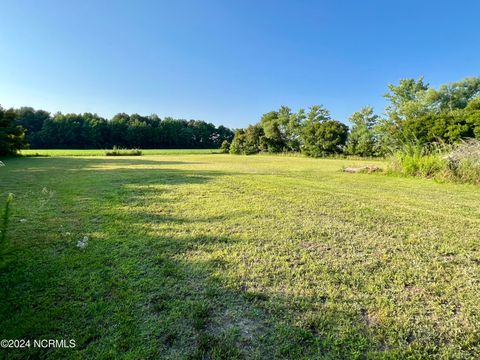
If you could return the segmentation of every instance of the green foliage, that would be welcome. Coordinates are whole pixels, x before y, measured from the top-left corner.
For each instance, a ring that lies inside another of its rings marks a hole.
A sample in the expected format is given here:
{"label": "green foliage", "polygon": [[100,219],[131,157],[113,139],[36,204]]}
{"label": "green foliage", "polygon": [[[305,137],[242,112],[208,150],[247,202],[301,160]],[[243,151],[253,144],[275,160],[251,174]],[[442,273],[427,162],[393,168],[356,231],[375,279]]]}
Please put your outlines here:
{"label": "green foliage", "polygon": [[455,146],[438,143],[427,146],[419,144],[407,144],[400,150],[395,153],[390,163],[389,172],[412,176],[424,177],[431,178],[476,184],[480,184],[480,141],[471,139],[465,142],[458,143]]}
{"label": "green foliage", "polygon": [[392,163],[392,167],[390,171],[394,172],[398,172],[404,175],[426,177],[433,177],[446,168],[446,163],[436,154],[426,154],[418,153],[410,154],[399,151],[395,156],[394,160]]}
{"label": "green foliage", "polygon": [[264,129],[265,137],[264,141],[267,149],[267,151],[274,153],[284,151],[287,145],[286,142],[286,125],[285,121],[288,121],[290,110],[289,108],[283,108],[283,113],[280,117],[279,111],[274,111],[267,113],[263,115],[260,121],[261,127]]}
{"label": "green foliage", "polygon": [[8,125],[10,136],[0,127],[0,153],[12,153],[25,145],[22,127],[26,129],[26,139],[33,148],[81,149],[110,148],[115,145],[124,148],[141,148],[145,149],[164,148],[221,148],[222,153],[243,154],[255,154],[260,152],[279,153],[301,152],[309,156],[327,156],[341,153],[357,156],[385,156],[400,150],[405,143],[417,143],[424,147],[437,142],[453,144],[468,138],[480,138],[480,77],[474,77],[441,86],[436,90],[422,79],[401,79],[397,85],[389,84],[385,97],[389,102],[382,117],[375,115],[371,107],[365,107],[351,115],[352,131],[345,143],[345,128],[340,122],[332,120],[328,110],[319,104],[310,107],[307,114],[303,108],[294,113],[287,105],[263,114],[259,122],[235,133],[223,126],[216,127],[203,121],[167,118],[161,119],[155,114],[148,116],[120,113],[108,120],[91,113],[77,114],[67,114],[57,113],[52,116],[47,112],[26,107],[2,113],[2,118],[10,120],[16,116],[15,123],[21,127]]}
{"label": "green foliage", "polygon": [[273,111],[263,115],[259,123],[237,131],[232,142],[230,149],[230,154],[254,154],[260,152],[278,153],[285,152],[302,152],[307,155],[316,157],[336,154],[341,152],[345,143],[349,128],[337,121],[331,120],[328,110],[322,106],[314,105],[309,110],[308,114],[302,109],[293,114],[290,108],[283,106],[277,111]]}
{"label": "green foliage", "polygon": [[167,118],[161,119],[156,115],[144,116],[133,114],[118,113],[110,121],[95,114],[88,113],[80,114],[67,114],[57,113],[52,116],[47,112],[30,108],[21,108],[14,111],[16,115],[16,124],[23,126],[27,131],[27,140],[31,147],[37,149],[95,149],[110,148],[115,145],[124,148],[142,148],[146,149],[165,148],[219,148],[224,140],[231,141],[234,132],[223,126],[216,127],[212,124],[202,121]]}
{"label": "green foliage", "polygon": [[375,115],[372,107],[364,107],[360,111],[353,113],[349,119],[352,124],[353,124],[352,129],[349,135],[345,150],[346,154],[361,156],[373,156],[377,154],[376,147],[376,141],[374,129],[378,121],[378,115]]}
{"label": "green foliage", "polygon": [[263,130],[265,135],[261,146],[265,150],[272,153],[284,152],[299,151],[301,146],[301,136],[302,126],[305,119],[304,109],[300,109],[298,113],[293,113],[289,107],[285,106],[281,106],[279,110],[270,112],[263,115],[259,124]]}
{"label": "green foliage", "polygon": [[304,129],[304,142],[302,150],[306,155],[314,157],[321,157],[341,153],[346,142],[348,134],[348,127],[344,124],[338,121],[332,120],[328,120],[320,122],[316,121],[308,122]]}
{"label": "green foliage", "polygon": [[239,130],[236,130],[232,141],[229,150],[230,154],[235,154],[239,155],[240,154],[244,154],[245,142],[245,130],[241,129],[237,129]]}
{"label": "green foliage", "polygon": [[385,94],[385,98],[391,102],[386,108],[387,115],[396,123],[399,123],[405,120],[423,115],[428,113],[429,102],[429,85],[423,82],[423,77],[417,80],[413,79],[401,79],[398,85],[389,84],[388,87],[389,91]]}
{"label": "green foliage", "polygon": [[259,123],[255,125],[251,125],[244,130],[237,130],[230,146],[230,153],[235,154],[240,154],[249,155],[254,154],[259,152],[263,149],[266,149],[264,132],[262,127]]}
{"label": "green foliage", "polygon": [[16,114],[12,109],[5,111],[0,105],[0,156],[11,155],[15,154],[19,150],[27,146],[25,139],[24,129],[19,125],[15,124]]}
{"label": "green foliage", "polygon": [[245,133],[245,142],[244,153],[247,155],[258,153],[261,149],[262,145],[262,140],[264,137],[264,132],[262,126],[258,125],[251,125],[246,128]]}
{"label": "green foliage", "polygon": [[467,78],[458,82],[440,86],[438,90],[432,88],[421,79],[417,80],[411,79],[400,80],[399,85],[389,85],[389,92],[385,96],[390,102],[386,109],[387,118],[378,129],[380,133],[382,148],[400,148],[404,142],[418,142],[424,145],[440,141],[451,143],[455,143],[463,139],[480,135],[480,99],[480,78]]}
{"label": "green foliage", "polygon": [[480,96],[480,77],[469,77],[471,78],[466,78],[460,81],[444,85],[441,85],[438,91],[433,91],[432,100],[440,110],[447,110],[452,111],[455,109],[462,109],[468,106],[469,102],[474,98]]}
{"label": "green foliage", "polygon": [[228,140],[224,140],[221,145],[220,150],[221,153],[229,153],[230,147],[230,142]]}

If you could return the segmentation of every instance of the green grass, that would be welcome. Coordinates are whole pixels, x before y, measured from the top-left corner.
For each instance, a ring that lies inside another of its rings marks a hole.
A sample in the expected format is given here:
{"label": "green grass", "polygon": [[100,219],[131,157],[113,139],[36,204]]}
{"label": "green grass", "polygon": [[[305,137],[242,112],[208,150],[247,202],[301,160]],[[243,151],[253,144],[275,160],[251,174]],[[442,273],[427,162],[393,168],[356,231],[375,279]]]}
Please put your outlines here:
{"label": "green grass", "polygon": [[[104,156],[106,149],[26,149],[20,151],[20,155],[31,156],[83,156]],[[205,154],[219,153],[219,149],[142,149],[142,155],[170,155]]]}
{"label": "green grass", "polygon": [[[195,359],[275,358],[279,359],[416,358],[480,358],[480,191],[478,186],[435,182],[427,179],[386,176],[382,174],[349,174],[339,171],[343,166],[360,165],[363,161],[262,156],[186,155],[172,153],[163,156],[121,157],[39,157],[6,159],[0,170],[0,203],[11,192],[15,194],[0,273],[0,339],[76,339],[76,349],[51,349],[3,350],[2,355],[12,358]],[[87,235],[88,246],[82,250],[75,245]]]}

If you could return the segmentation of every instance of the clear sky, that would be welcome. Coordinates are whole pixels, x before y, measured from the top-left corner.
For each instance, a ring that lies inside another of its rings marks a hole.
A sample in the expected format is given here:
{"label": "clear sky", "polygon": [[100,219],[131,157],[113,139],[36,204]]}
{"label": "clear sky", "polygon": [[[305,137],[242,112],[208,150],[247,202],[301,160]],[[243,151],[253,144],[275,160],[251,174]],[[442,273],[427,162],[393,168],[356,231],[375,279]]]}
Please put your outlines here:
{"label": "clear sky", "polygon": [[345,121],[352,112],[365,105],[372,105],[381,113],[385,104],[382,97],[388,84],[403,78],[424,76],[433,86],[480,74],[480,1],[388,1],[332,1],[270,1],[264,0],[200,1],[101,1],[1,0],[0,5],[0,104],[4,107],[28,105],[54,112],[94,112],[106,117],[122,112],[200,119],[233,127],[241,127],[259,120],[261,114],[286,104],[295,110],[315,104],[324,104],[336,119]]}

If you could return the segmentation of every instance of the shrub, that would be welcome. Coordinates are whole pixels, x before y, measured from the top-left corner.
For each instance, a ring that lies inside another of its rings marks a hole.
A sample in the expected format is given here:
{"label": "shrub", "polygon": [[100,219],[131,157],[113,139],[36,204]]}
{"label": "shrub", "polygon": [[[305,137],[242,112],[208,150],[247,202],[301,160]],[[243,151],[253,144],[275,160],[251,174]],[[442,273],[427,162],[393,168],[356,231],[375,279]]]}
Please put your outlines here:
{"label": "shrub", "polygon": [[228,140],[224,140],[221,145],[220,150],[221,153],[225,153],[223,154],[229,153],[230,147],[230,142],[229,144]]}
{"label": "shrub", "polygon": [[106,150],[105,155],[108,156],[141,156],[143,152],[139,149],[124,149],[118,148],[114,145],[113,150]]}

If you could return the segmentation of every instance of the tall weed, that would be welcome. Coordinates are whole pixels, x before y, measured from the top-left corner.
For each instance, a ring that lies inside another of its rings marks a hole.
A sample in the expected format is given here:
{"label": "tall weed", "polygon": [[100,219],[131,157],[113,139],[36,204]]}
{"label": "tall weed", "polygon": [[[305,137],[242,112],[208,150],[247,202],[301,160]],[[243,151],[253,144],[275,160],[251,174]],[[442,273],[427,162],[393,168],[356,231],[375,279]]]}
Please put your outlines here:
{"label": "tall weed", "polygon": [[13,200],[13,194],[9,193],[6,199],[4,209],[1,220],[0,229],[0,250],[2,250],[6,237],[7,229],[10,216],[10,205]]}
{"label": "tall weed", "polygon": [[403,148],[395,153],[392,157],[387,172],[400,174],[408,176],[413,176],[477,184],[480,184],[480,141],[474,139],[470,139],[455,145],[450,145],[442,143],[437,143],[426,146],[418,144],[404,144]]}

